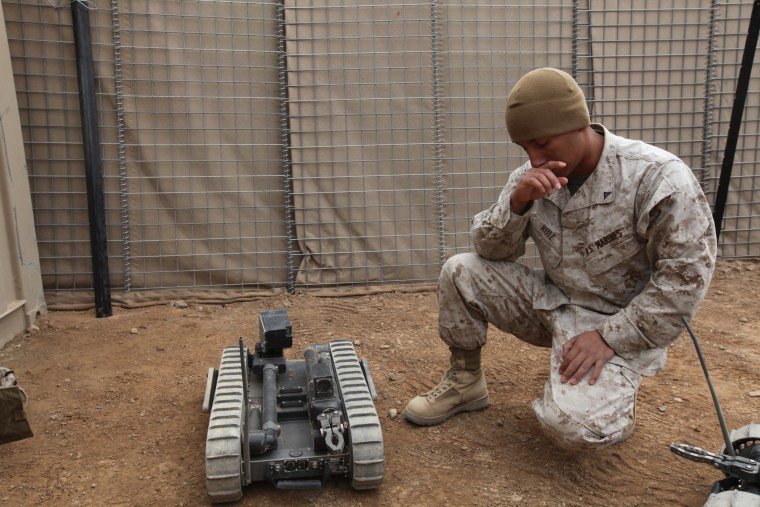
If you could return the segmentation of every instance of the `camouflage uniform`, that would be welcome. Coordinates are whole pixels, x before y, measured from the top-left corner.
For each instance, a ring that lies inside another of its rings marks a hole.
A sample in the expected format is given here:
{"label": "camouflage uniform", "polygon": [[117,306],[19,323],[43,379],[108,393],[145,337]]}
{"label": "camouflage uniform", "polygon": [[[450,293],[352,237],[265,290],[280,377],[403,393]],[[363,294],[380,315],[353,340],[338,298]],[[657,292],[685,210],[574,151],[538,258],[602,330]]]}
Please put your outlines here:
{"label": "camouflage uniform", "polygon": [[[477,253],[460,254],[449,259],[442,270],[439,287],[440,335],[448,346],[469,351],[484,346],[488,322],[530,344],[552,348],[550,371],[543,398],[535,400],[533,408],[546,433],[564,447],[605,447],[626,438],[633,429],[635,397],[642,377],[655,374],[665,365],[667,348],[682,331],[681,316],[692,317],[707,290],[715,264],[717,243],[710,208],[691,170],[676,156],[650,145],[614,135],[601,125],[591,126],[606,137],[603,152],[595,171],[573,196],[566,187],[535,202],[521,216],[511,212],[510,196],[518,181],[531,167],[529,162],[512,173],[496,204],[474,217],[470,235]],[[562,361],[562,345],[573,336],[596,329],[615,352],[595,385],[588,385],[588,374],[577,385],[561,384],[558,368]],[[544,269],[532,269],[514,261],[524,254],[528,236],[536,243]]]}

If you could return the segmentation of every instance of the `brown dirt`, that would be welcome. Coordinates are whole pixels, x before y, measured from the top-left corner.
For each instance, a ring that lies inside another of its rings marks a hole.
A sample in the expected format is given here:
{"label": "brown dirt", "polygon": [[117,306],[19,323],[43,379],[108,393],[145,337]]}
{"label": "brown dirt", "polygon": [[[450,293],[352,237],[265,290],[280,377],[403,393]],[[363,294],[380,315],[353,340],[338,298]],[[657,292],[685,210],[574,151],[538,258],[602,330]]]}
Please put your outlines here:
{"label": "brown dirt", "polygon": [[[112,318],[96,319],[93,312],[51,312],[40,319],[37,330],[11,341],[0,353],[0,365],[12,368],[30,397],[28,412],[35,437],[1,446],[0,500],[4,505],[187,506],[208,505],[205,493],[204,449],[208,417],[201,409],[208,367],[217,367],[224,346],[236,344],[239,335],[245,336],[250,346],[257,337],[257,318],[259,310],[286,307],[293,324],[294,346],[287,355],[298,359],[304,346],[340,338],[354,339],[361,357],[368,359],[379,394],[376,406],[382,422],[385,448],[386,481],[376,491],[354,492],[346,481],[332,481],[322,490],[280,491],[258,482],[247,488],[239,505],[521,505],[526,506],[703,505],[712,483],[723,476],[708,466],[684,460],[669,452],[670,443],[681,440],[717,452],[723,440],[707,386],[690,338],[684,333],[672,348],[667,366],[657,377],[646,379],[639,394],[637,431],[628,442],[601,452],[572,454],[555,449],[540,432],[529,405],[540,393],[547,373],[548,351],[526,345],[493,329],[485,350],[485,367],[493,405],[483,412],[460,415],[437,427],[423,428],[389,416],[389,409],[402,410],[409,397],[434,385],[447,368],[447,350],[436,334],[437,309],[435,293],[389,294],[357,297],[282,296],[228,305],[195,305],[183,310],[167,305],[128,310],[115,309]],[[760,264],[750,261],[721,261],[707,298],[693,323],[730,429],[759,422],[760,398],[748,394],[760,390],[760,349],[758,345]]]}

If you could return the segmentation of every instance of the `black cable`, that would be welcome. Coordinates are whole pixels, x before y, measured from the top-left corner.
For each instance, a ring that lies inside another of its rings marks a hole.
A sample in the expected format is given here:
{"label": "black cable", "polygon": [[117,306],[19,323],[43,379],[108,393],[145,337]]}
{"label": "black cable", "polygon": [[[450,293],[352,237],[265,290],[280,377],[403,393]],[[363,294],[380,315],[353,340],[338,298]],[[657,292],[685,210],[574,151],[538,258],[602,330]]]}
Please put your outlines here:
{"label": "black cable", "polygon": [[682,320],[686,327],[686,328],[690,335],[694,345],[701,365],[714,403],[725,443],[725,453],[731,456],[735,456],[735,453],[718,399],[712,383],[703,357],[695,335],[685,317],[682,317]]}

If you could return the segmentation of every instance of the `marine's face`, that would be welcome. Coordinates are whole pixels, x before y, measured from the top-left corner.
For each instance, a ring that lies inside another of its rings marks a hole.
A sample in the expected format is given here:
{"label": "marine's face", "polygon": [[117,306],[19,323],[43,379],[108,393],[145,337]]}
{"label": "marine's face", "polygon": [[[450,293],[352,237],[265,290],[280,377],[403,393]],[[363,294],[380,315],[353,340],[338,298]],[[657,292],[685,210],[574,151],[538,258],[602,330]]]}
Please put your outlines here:
{"label": "marine's face", "polygon": [[583,129],[559,135],[523,141],[516,143],[524,149],[528,156],[533,167],[539,168],[552,161],[560,161],[566,164],[564,168],[551,170],[559,177],[566,177],[573,173],[579,166],[584,158],[586,149],[584,139],[582,135]]}

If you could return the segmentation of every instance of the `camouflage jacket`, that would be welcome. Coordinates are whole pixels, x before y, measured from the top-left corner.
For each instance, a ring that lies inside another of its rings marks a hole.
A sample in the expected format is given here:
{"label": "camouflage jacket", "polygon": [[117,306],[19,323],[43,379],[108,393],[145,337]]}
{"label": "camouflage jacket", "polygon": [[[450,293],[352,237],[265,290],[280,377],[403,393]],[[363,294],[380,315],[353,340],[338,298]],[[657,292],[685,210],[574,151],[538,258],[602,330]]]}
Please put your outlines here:
{"label": "camouflage jacket", "polygon": [[533,239],[544,267],[537,272],[540,282],[534,292],[534,309],[551,310],[565,304],[575,305],[600,315],[595,327],[627,366],[645,374],[652,374],[664,366],[667,346],[683,331],[682,316],[689,318],[695,313],[707,290],[715,264],[717,243],[710,207],[690,168],[673,154],[645,143],[616,136],[600,125],[591,126],[605,136],[605,145],[596,169],[573,196],[566,187],[533,203],[521,216],[511,212],[510,196],[518,181],[530,168],[529,162],[512,172],[495,205],[473,217],[471,237],[476,252],[486,259],[514,261],[524,254],[527,238]]}

